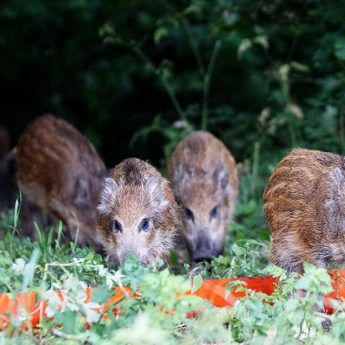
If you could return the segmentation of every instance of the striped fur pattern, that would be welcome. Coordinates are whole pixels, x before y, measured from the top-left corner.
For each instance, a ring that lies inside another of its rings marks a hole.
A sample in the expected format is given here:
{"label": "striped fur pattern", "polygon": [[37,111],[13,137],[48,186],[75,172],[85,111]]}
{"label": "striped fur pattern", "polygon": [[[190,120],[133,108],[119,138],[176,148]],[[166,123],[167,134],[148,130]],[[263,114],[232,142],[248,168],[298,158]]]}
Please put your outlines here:
{"label": "striped fur pattern", "polygon": [[103,189],[99,196],[98,213],[98,227],[97,231],[99,240],[102,244],[110,260],[122,264],[125,254],[134,254],[144,263],[151,263],[156,257],[166,258],[175,244],[176,234],[180,224],[180,210],[176,202],[168,181],[151,165],[137,158],[130,158],[125,160],[110,171],[109,175],[104,181]]}
{"label": "striped fur pattern", "polygon": [[73,240],[77,235],[77,244],[82,245],[90,244],[97,248],[95,236],[97,221],[97,215],[96,211],[97,199],[106,171],[104,164],[91,143],[71,125],[65,121],[49,114],[36,118],[25,130],[18,141],[16,159],[18,184],[26,197],[45,211],[48,215],[53,216],[63,221],[69,231],[70,236]]}
{"label": "striped fur pattern", "polygon": [[198,261],[216,256],[222,253],[229,224],[233,218],[238,191],[238,175],[235,160],[224,144],[210,133],[203,131],[194,131],[178,144],[168,162],[168,177],[172,183],[176,199],[183,208],[183,227],[182,236],[186,242],[191,260]]}
{"label": "striped fur pattern", "polygon": [[303,268],[303,262],[308,262],[320,267],[325,267],[328,263],[343,264],[345,260],[345,158],[335,154],[318,151],[302,149],[295,149],[280,162],[272,175],[264,192],[264,209],[272,236],[271,262],[289,271],[296,271],[301,272]]}

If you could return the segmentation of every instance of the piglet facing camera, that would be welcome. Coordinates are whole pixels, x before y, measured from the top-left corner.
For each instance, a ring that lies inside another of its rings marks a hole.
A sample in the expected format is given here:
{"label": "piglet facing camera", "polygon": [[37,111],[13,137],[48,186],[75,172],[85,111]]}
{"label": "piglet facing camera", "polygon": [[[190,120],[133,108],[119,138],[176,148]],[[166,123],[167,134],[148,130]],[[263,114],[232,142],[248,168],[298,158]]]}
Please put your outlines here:
{"label": "piglet facing camera", "polygon": [[272,236],[271,261],[275,264],[289,271],[303,272],[303,262],[308,262],[320,267],[326,267],[328,263],[339,264],[344,264],[345,260],[345,158],[335,154],[318,151],[301,149],[295,149],[285,157],[280,162],[270,178],[264,193],[264,209]]}
{"label": "piglet facing camera", "polygon": [[182,234],[187,245],[191,261],[197,262],[217,256],[223,252],[228,226],[233,218],[238,191],[238,178],[235,160],[224,144],[210,133],[203,131],[194,131],[178,144],[168,162],[168,177],[172,183],[175,196],[178,202],[183,207],[183,229]]}
{"label": "piglet facing camera", "polygon": [[149,264],[157,257],[165,259],[174,246],[177,230],[180,225],[180,213],[168,181],[151,165],[137,158],[130,158],[125,160],[110,171],[109,176],[105,178],[103,188],[100,194],[98,208],[98,227],[97,232],[99,241],[103,246],[110,260],[121,264],[126,254],[134,254],[144,263]]}

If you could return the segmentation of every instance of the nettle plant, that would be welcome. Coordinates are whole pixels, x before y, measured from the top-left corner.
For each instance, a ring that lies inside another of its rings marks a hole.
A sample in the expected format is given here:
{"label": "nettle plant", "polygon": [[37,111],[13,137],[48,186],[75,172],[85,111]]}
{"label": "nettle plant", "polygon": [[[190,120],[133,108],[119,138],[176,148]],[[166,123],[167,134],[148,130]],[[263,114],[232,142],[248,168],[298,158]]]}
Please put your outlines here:
{"label": "nettle plant", "polygon": [[[70,344],[173,344],[287,344],[337,344],[345,340],[343,307],[342,303],[335,304],[335,314],[328,315],[321,312],[321,295],[331,291],[331,282],[326,270],[305,264],[305,273],[300,277],[292,274],[288,276],[280,268],[272,266],[260,272],[280,277],[281,283],[276,286],[275,294],[269,296],[249,290],[242,283],[233,283],[228,288],[226,293],[230,293],[233,288],[245,289],[248,296],[238,301],[230,308],[215,308],[210,303],[195,296],[184,296],[183,292],[191,288],[191,282],[188,278],[189,271],[184,275],[174,275],[167,268],[143,266],[133,257],[127,257],[124,264],[119,268],[107,267],[102,258],[89,249],[80,249],[73,246],[63,250],[58,244],[47,240],[49,234],[42,232],[40,243],[27,240],[20,240],[11,234],[12,228],[1,227],[3,235],[0,245],[1,290],[13,296],[20,291],[35,291],[40,299],[47,301],[47,313],[51,318],[45,318],[36,330],[21,331],[20,326],[27,316],[23,311],[12,317],[11,332],[0,332],[0,342],[8,344],[59,344],[63,342]],[[106,319],[100,311],[99,306],[107,301],[116,287],[129,286],[138,293],[136,299],[125,295],[118,305],[119,311],[116,315],[109,311]],[[249,271],[253,246],[234,247],[231,258]],[[235,271],[224,271],[224,262],[220,259],[213,261],[213,269],[222,272],[222,277],[233,276]],[[197,290],[202,282],[202,276],[207,277],[206,272],[193,277],[193,290]],[[90,302],[85,303],[85,287],[96,287]],[[63,303],[57,298],[56,289],[62,290],[64,297]],[[187,317],[191,311],[195,312],[192,319]],[[85,328],[85,323],[89,324],[90,328]]]}

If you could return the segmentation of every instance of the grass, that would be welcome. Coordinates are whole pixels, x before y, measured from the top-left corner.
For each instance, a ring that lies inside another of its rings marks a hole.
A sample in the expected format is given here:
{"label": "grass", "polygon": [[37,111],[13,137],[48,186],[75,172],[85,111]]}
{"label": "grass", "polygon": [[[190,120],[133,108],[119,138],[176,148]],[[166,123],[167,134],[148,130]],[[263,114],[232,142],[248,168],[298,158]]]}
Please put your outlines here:
{"label": "grass", "polygon": [[[13,316],[11,330],[0,333],[0,344],[141,344],[324,344],[328,343],[339,344],[345,340],[344,315],[340,310],[330,316],[319,312],[315,305],[320,304],[320,294],[330,291],[330,279],[325,270],[306,265],[306,272],[302,277],[292,276],[287,277],[281,269],[268,265],[269,238],[262,212],[261,197],[263,179],[255,161],[260,158],[259,149],[247,168],[241,168],[241,192],[237,210],[237,220],[231,227],[223,256],[214,259],[209,266],[192,273],[187,265],[174,274],[167,269],[159,266],[155,268],[140,265],[135,258],[128,258],[122,268],[108,267],[102,257],[88,248],[78,248],[72,243],[63,246],[61,239],[62,228],[42,230],[36,227],[38,241],[33,243],[27,238],[21,239],[15,234],[18,222],[19,203],[10,211],[0,217],[0,290],[13,296],[20,291],[35,291],[39,298],[48,301],[48,314],[54,319],[44,319],[37,331],[29,330],[24,332],[20,331],[21,315]],[[190,289],[192,276],[195,283],[201,284],[201,279],[257,275],[270,274],[280,277],[284,284],[270,297],[248,290],[249,296],[237,302],[234,307],[219,309],[196,297],[176,298],[177,294]],[[121,303],[121,311],[117,317],[110,313],[106,320],[94,307],[107,301],[113,292],[113,286],[128,286],[134,289],[140,288],[141,299],[124,298]],[[86,286],[99,288],[89,303],[85,303],[83,290]],[[64,290],[65,302],[61,307],[53,289]],[[200,311],[196,319],[185,318],[188,311]],[[331,331],[325,331],[322,326],[324,320],[332,323]],[[302,287],[306,292],[306,297],[299,300],[297,291]],[[84,328],[86,321],[92,326],[88,329]],[[59,235],[53,236],[55,230]]]}

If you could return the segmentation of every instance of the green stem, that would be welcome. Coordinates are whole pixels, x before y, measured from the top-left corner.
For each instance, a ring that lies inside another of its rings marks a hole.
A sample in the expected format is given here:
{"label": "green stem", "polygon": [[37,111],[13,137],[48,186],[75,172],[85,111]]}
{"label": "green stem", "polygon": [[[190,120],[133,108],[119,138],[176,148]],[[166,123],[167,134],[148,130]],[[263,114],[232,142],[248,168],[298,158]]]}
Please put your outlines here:
{"label": "green stem", "polygon": [[215,43],[208,66],[206,75],[204,76],[203,97],[202,119],[201,127],[202,131],[207,129],[208,121],[208,102],[210,86],[211,77],[213,73],[216,60],[220,50],[222,43],[221,41],[217,40]]}
{"label": "green stem", "polygon": [[256,141],[258,142],[255,142],[254,147],[252,171],[252,175],[251,188],[252,195],[254,195],[256,191],[257,187],[257,182],[259,173],[259,169],[260,151],[260,142]]}
{"label": "green stem", "polygon": [[187,34],[190,45],[193,53],[197,62],[200,75],[204,78],[205,72],[205,68],[197,45],[195,40],[194,39],[192,31],[188,21],[184,18],[186,17],[178,11],[175,6],[174,6],[168,1],[163,1],[163,2],[169,11],[170,11],[176,15],[181,22]]}
{"label": "green stem", "polygon": [[288,53],[285,63],[286,63],[290,62],[292,55],[294,52],[298,42],[299,36],[299,32],[294,35],[293,40]]}
{"label": "green stem", "polygon": [[160,74],[159,70],[148,57],[135,42],[130,42],[129,44],[123,43],[125,45],[135,52],[138,57],[147,64],[154,74],[158,77],[171,100],[174,106],[176,111],[182,120],[187,122],[187,118],[185,113],[182,108],[176,96],[174,91],[171,86],[164,77]]}
{"label": "green stem", "polygon": [[174,91],[171,86],[163,77],[159,76],[160,79],[173,104],[176,110],[180,117],[184,122],[188,122],[187,119],[186,115],[182,108],[181,108],[180,104],[177,99]]}
{"label": "green stem", "polygon": [[190,44],[196,60],[198,65],[200,75],[203,76],[205,76],[205,69],[199,50],[193,37],[193,35],[189,24],[181,15],[181,20],[185,29],[187,33]]}

